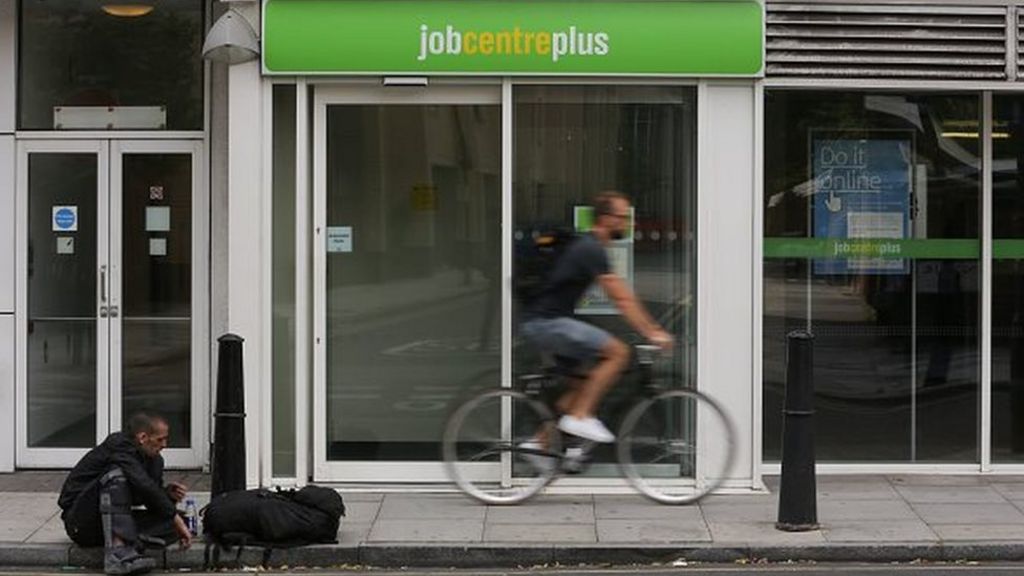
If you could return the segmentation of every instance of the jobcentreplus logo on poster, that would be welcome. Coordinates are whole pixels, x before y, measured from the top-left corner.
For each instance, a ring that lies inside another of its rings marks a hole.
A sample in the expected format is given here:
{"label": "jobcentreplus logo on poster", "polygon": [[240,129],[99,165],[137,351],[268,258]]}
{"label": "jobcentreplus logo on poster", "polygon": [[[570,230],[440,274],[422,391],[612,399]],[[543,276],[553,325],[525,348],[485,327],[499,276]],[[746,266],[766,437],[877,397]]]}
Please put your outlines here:
{"label": "jobcentreplus logo on poster", "polygon": [[430,56],[449,55],[483,56],[498,55],[533,55],[550,56],[554,63],[567,56],[603,56],[609,53],[610,45],[609,34],[599,31],[580,31],[574,25],[563,31],[523,31],[517,26],[510,30],[490,31],[460,30],[451,25],[446,25],[443,30],[432,30],[424,23],[420,28],[419,52],[417,60],[424,61]]}

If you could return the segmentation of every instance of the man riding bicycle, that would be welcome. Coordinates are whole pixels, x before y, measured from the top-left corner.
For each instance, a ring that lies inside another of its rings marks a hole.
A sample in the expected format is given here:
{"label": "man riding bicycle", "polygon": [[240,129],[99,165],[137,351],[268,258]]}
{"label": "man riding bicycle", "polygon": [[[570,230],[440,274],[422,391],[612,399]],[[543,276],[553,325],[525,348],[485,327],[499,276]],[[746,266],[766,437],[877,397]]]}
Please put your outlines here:
{"label": "man riding bicycle", "polygon": [[647,312],[624,280],[611,270],[605,248],[610,242],[624,238],[630,219],[630,201],[619,191],[603,191],[593,201],[594,218],[591,230],[575,239],[558,259],[538,297],[526,307],[521,326],[522,334],[539,349],[556,357],[570,360],[586,371],[586,376],[557,400],[556,407],[563,414],[557,425],[564,432],[596,442],[607,443],[614,441],[615,436],[596,416],[597,407],[605,394],[617,380],[628,364],[631,349],[621,341],[602,329],[573,317],[577,302],[595,281],[632,327],[651,342],[665,349],[671,349],[673,339]]}

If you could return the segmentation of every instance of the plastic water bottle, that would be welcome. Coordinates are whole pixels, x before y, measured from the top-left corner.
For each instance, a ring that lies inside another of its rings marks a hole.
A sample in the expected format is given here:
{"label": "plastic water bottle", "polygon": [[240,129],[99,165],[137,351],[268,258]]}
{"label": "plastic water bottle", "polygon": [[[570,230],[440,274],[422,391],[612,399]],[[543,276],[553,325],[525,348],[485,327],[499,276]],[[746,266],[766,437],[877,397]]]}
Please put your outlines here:
{"label": "plastic water bottle", "polygon": [[187,498],[185,506],[185,522],[188,529],[193,536],[198,535],[199,528],[198,523],[198,514],[196,504],[194,498]]}

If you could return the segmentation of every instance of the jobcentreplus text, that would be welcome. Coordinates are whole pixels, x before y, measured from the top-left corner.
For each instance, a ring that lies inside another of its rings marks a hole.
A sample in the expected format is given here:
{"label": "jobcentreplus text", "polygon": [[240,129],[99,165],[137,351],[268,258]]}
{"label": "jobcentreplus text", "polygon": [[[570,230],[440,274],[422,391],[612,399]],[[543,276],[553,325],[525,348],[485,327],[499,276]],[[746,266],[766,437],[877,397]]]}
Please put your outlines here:
{"label": "jobcentreplus text", "polygon": [[420,28],[420,45],[417,60],[424,61],[430,56],[445,55],[487,56],[492,55],[533,55],[550,56],[555,63],[565,56],[603,56],[608,54],[610,49],[609,35],[604,32],[579,31],[575,26],[570,26],[568,30],[552,32],[548,31],[528,31],[515,27],[509,30],[490,31],[460,30],[451,25],[446,25],[443,30],[432,30],[424,23]]}

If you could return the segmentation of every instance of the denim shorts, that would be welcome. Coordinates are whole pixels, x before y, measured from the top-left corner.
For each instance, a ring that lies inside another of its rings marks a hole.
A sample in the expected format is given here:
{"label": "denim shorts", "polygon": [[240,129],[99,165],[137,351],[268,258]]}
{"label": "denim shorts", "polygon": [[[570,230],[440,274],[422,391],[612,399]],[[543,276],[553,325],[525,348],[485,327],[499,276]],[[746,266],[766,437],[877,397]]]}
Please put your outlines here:
{"label": "denim shorts", "polygon": [[522,323],[521,328],[523,336],[533,344],[542,353],[588,365],[596,360],[612,337],[608,332],[585,322],[568,317],[557,317],[555,318],[535,318]]}

